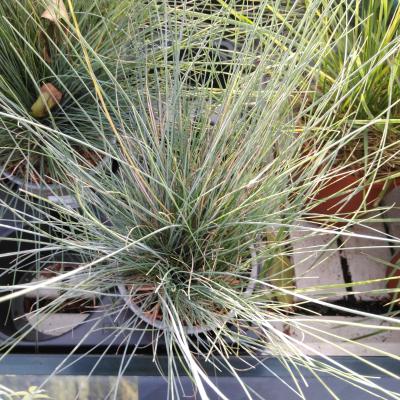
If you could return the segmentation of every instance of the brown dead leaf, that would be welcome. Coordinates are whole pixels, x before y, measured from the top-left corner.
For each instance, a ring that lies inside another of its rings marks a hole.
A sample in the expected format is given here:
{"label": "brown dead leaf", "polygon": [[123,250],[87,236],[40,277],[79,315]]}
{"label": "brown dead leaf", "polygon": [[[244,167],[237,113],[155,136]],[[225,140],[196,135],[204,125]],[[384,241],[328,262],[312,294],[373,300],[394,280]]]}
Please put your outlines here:
{"label": "brown dead leaf", "polygon": [[63,95],[53,84],[49,83],[43,83],[40,89],[40,94],[38,98],[32,106],[31,109],[32,115],[36,118],[43,118],[48,116],[50,110],[51,110],[61,102]]}
{"label": "brown dead leaf", "polygon": [[[63,38],[60,31],[60,23],[62,19],[67,25],[70,21],[68,12],[63,0],[46,0],[47,7],[43,13],[41,14],[41,18],[48,20],[50,22],[47,28],[39,33],[39,43],[43,58],[47,64],[51,64],[52,60],[51,56],[50,45],[49,37],[57,44],[61,42]],[[62,25],[62,29],[68,32],[68,27]]]}
{"label": "brown dead leaf", "polygon": [[70,21],[67,9],[65,5],[63,0],[47,0],[48,5],[44,12],[41,15],[41,17],[55,23],[59,22],[62,18],[65,22],[69,23]]}

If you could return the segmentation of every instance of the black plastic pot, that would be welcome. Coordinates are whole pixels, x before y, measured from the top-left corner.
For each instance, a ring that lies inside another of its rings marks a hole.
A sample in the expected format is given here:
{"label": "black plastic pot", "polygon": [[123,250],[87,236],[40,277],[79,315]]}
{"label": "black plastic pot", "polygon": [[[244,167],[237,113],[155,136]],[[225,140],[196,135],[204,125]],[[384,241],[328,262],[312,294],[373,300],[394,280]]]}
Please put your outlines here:
{"label": "black plastic pot", "polygon": [[[31,193],[38,198],[45,198],[54,203],[68,208],[77,209],[79,206],[74,194],[67,186],[57,183],[36,183],[27,181],[5,170],[4,165],[1,168],[1,181],[13,190],[17,192],[21,190],[27,193]],[[110,158],[111,157],[106,156],[98,162],[98,164],[93,167],[93,171],[104,169],[106,168],[114,172],[118,167],[115,161]],[[111,142],[114,146],[117,142],[113,140]]]}
{"label": "black plastic pot", "polygon": [[[116,301],[123,306],[116,309],[124,308],[123,304],[118,301],[112,293],[97,299],[95,307],[85,309],[84,313],[77,312],[69,314],[62,309],[57,313],[39,314],[28,317],[29,306],[34,313],[36,307],[45,301],[52,299],[42,295],[44,292],[42,288],[42,292],[36,291],[24,296],[19,296],[8,301],[0,303],[0,346],[4,348],[17,342],[16,348],[25,351],[48,351],[45,349],[68,349],[79,347],[78,352],[90,349],[97,349],[102,353],[105,347],[112,349],[123,348],[127,345],[136,346],[139,342],[141,346],[151,345],[151,334],[143,335],[142,329],[127,334],[121,331],[120,326],[129,326],[133,315],[129,312],[121,312],[116,315],[112,314],[117,306]],[[38,278],[38,260],[46,259],[45,250],[39,256],[36,254],[25,263],[16,268],[14,264],[14,257],[9,257],[0,277],[0,286],[19,285],[27,285]],[[35,318],[42,318],[46,315],[51,316],[37,324],[32,324]],[[63,257],[63,263],[69,264],[77,258]],[[68,326],[72,317],[79,322],[74,326]],[[46,262],[47,266],[60,262],[55,260]],[[76,302],[79,297],[78,295],[71,303]],[[41,327],[46,326],[46,331]],[[52,318],[54,322],[48,322]],[[2,295],[13,293],[9,292]]]}
{"label": "black plastic pot", "polygon": [[[85,311],[85,317],[75,326],[65,330],[56,335],[33,328],[26,316],[27,311],[24,297],[18,296],[8,301],[0,302],[0,348],[3,350],[16,343],[15,350],[26,353],[46,352],[51,351],[68,355],[70,350],[74,348],[76,353],[80,353],[88,351],[103,354],[105,350],[113,352],[123,351],[127,346],[133,348],[140,347],[145,354],[151,354],[152,346],[154,342],[154,335],[157,335],[158,351],[163,351],[163,332],[158,331],[155,327],[140,318],[127,304],[124,298],[117,290],[118,282],[114,285],[116,290],[112,290],[112,281],[109,293],[102,293],[93,312]],[[5,291],[4,287],[21,284],[20,289],[37,277],[37,272],[44,266],[40,263],[45,259],[47,264],[52,260],[56,262],[60,261],[60,255],[52,257],[43,240],[39,241],[35,234],[23,229],[25,224],[6,208],[0,207],[0,226],[2,227],[0,241],[1,264],[0,271],[0,284],[3,288],[2,296],[13,293]],[[6,191],[0,191],[1,199],[4,203],[22,211],[34,218],[36,210],[30,210],[25,203]],[[77,259],[65,254],[63,260],[70,259]],[[28,252],[32,254],[27,257]]]}

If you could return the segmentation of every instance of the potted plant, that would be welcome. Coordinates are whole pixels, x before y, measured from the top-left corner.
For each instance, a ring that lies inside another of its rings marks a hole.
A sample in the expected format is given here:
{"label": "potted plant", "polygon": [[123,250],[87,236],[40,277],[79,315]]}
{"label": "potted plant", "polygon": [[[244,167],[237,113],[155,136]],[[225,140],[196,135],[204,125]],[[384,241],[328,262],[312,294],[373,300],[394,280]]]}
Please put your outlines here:
{"label": "potted plant", "polygon": [[[124,38],[121,14],[125,8],[125,3],[102,0],[92,2],[78,1],[68,6],[62,1],[45,1],[33,2],[25,0],[16,2],[4,2],[0,7],[2,18],[0,22],[0,52],[3,56],[0,68],[0,110],[2,114],[0,133],[0,163],[2,176],[18,187],[40,196],[65,194],[69,176],[61,176],[57,166],[60,155],[67,164],[70,157],[77,158],[88,170],[102,165],[106,147],[113,145],[112,132],[106,119],[101,112],[102,107],[96,87],[98,80],[103,81],[103,90],[107,90],[107,75],[104,63],[115,60]],[[57,140],[62,146],[62,153],[55,155],[53,144]],[[97,51],[95,58],[91,53],[93,49]]]}
{"label": "potted plant", "polygon": [[[153,277],[146,273],[141,275],[137,274],[131,277],[124,278],[122,283],[118,285],[118,291],[123,298],[130,310],[149,326],[164,331],[173,329],[168,322],[169,317],[168,310],[164,306],[166,293],[164,288],[158,287],[157,281],[157,277]],[[234,311],[227,309],[219,299],[212,300],[198,293],[191,296],[190,301],[197,303],[199,309],[208,310],[213,317],[214,321],[201,318],[201,314],[194,318],[188,318],[186,321],[182,319],[182,328],[186,334],[193,334],[197,335],[217,329],[224,319],[228,324],[234,317]],[[253,257],[251,270],[245,273],[237,276],[231,276],[228,270],[222,277],[215,273],[214,284],[221,287],[226,286],[233,289],[245,298],[251,296],[254,290],[260,269],[260,264],[258,260],[254,245],[253,244],[249,252],[249,257]],[[192,288],[194,293],[196,290],[195,286],[202,284],[201,279],[193,278]],[[185,281],[184,271],[180,280]],[[187,299],[183,295],[182,304]],[[170,285],[177,285],[174,281]],[[181,302],[177,297],[176,302]]]}
{"label": "potted plant", "polygon": [[[85,296],[84,289],[73,290],[74,285],[62,281],[59,285],[51,288],[47,287],[30,292],[11,301],[10,306],[11,317],[17,334],[25,334],[24,341],[42,341],[56,338],[74,330],[90,318],[100,306],[97,298],[90,294]],[[35,265],[31,266],[32,270],[28,271],[24,265],[25,272],[20,273],[16,285],[33,285],[77,268],[82,264],[70,258],[63,258],[59,260],[44,261],[40,263],[40,269],[35,272]],[[57,301],[61,296],[63,302]]]}
{"label": "potted plant", "polygon": [[[334,19],[326,22],[328,27],[325,41],[321,50],[323,54],[318,65],[314,66],[316,88],[310,102],[310,118],[318,120],[325,111],[329,116],[329,127],[322,127],[320,134],[307,150],[320,148],[321,143],[325,143],[336,156],[336,160],[330,167],[329,178],[319,184],[312,195],[313,199],[319,201],[318,205],[310,210],[313,214],[338,215],[345,219],[351,218],[359,211],[365,210],[377,205],[383,194],[391,188],[397,171],[400,150],[398,141],[399,121],[399,104],[400,87],[396,78],[399,58],[400,11],[397,0],[371,1],[363,1],[327,3],[323,7],[329,7]],[[315,16],[319,19],[319,11]]]}
{"label": "potted plant", "polygon": [[[219,390],[203,370],[205,364],[228,371],[238,379],[245,393],[251,398],[249,390],[239,375],[240,366],[269,368],[263,362],[262,357],[276,356],[291,373],[293,367],[304,366],[318,376],[320,372],[333,374],[374,393],[385,392],[367,377],[348,373],[348,369],[323,353],[318,361],[308,355],[306,344],[287,329],[277,328],[275,321],[304,329],[302,307],[313,300],[300,290],[294,292],[288,259],[290,242],[287,232],[303,214],[304,201],[292,180],[293,174],[304,162],[304,133],[294,140],[295,122],[302,112],[293,117],[292,111],[299,98],[298,89],[310,87],[305,77],[310,61],[315,55],[311,37],[318,37],[318,30],[306,16],[302,28],[303,40],[292,40],[298,52],[293,59],[271,38],[280,31],[280,25],[273,25],[269,42],[257,23],[248,33],[250,43],[258,31],[264,41],[265,49],[251,74],[247,74],[247,63],[237,64],[224,88],[193,87],[187,74],[181,74],[179,53],[165,65],[160,74],[150,74],[148,70],[136,72],[147,78],[139,87],[124,81],[124,97],[131,99],[129,112],[120,114],[118,124],[124,134],[118,140],[118,174],[84,174],[78,162],[69,164],[69,172],[82,186],[75,186],[81,210],[64,210],[63,221],[70,218],[74,232],[67,237],[53,238],[61,250],[71,249],[94,262],[89,263],[91,284],[103,293],[113,285],[121,291],[111,295],[116,315],[132,310],[133,318],[115,328],[130,334],[140,328],[137,320],[144,320],[153,336],[153,358],[166,351],[168,358],[168,379],[171,396],[181,397],[179,383],[173,379],[181,366],[203,398],[207,398],[206,385],[219,394]],[[253,279],[253,261],[266,265],[265,280]],[[303,171],[308,191],[321,165]],[[176,23],[174,14],[163,12],[154,16],[166,25]],[[94,208],[103,211],[104,221],[93,214]],[[217,108],[220,115],[215,124],[209,124]],[[238,367],[232,361],[233,354],[244,362]],[[147,48],[147,59],[154,61],[152,50]],[[204,37],[204,49],[214,37]],[[140,93],[139,100],[130,94],[130,90]],[[255,254],[251,254],[251,246],[257,246]],[[316,299],[316,303],[326,305],[326,301]],[[170,45],[179,50],[180,42]],[[161,32],[161,42],[168,42]],[[190,26],[190,11],[186,23]],[[246,296],[246,288],[253,288]],[[384,317],[371,315],[378,320]]]}
{"label": "potted plant", "polygon": [[[107,298],[108,292],[103,289],[104,296],[98,292],[98,288],[92,286],[92,282],[87,266],[90,262],[71,252],[56,253],[52,244],[42,239],[39,245],[38,234],[31,235],[27,232],[19,236],[19,247],[15,250],[1,255],[3,269],[0,274],[1,293],[0,310],[2,316],[0,331],[0,347],[3,354],[8,354],[16,348],[26,353],[49,352],[65,353],[66,358],[82,348],[95,352],[106,347],[115,352],[127,341],[126,336],[118,333],[113,326],[115,316],[113,310],[111,301]],[[129,346],[134,346],[140,343],[143,347],[149,340],[139,333],[135,335],[130,335]],[[127,322],[128,317],[118,319],[121,326]]]}
{"label": "potted plant", "polygon": [[[293,181],[293,173],[314,158],[304,159],[304,144],[308,136],[302,132],[294,139],[295,123],[305,113],[292,110],[310,86],[307,73],[311,61],[317,57],[312,39],[319,38],[320,30],[307,14],[299,17],[299,34],[288,35],[285,48],[276,42],[289,22],[279,18],[266,29],[261,14],[269,3],[256,7],[252,27],[246,27],[245,45],[252,46],[255,36],[263,41],[263,50],[253,70],[249,75],[246,62],[237,64],[223,87],[194,87],[181,70],[192,66],[182,65],[178,49],[186,43],[192,22],[199,15],[191,10],[171,10],[169,3],[163,3],[151,19],[156,27],[169,25],[181,40],[164,50],[166,55],[175,49],[176,55],[153,75],[149,72],[155,59],[152,47],[147,46],[144,58],[152,61],[142,70],[129,73],[125,82],[112,81],[122,97],[129,99],[129,107],[114,115],[121,132],[113,157],[119,161],[117,174],[87,174],[81,163],[72,160],[67,169],[74,181],[79,210],[62,209],[47,222],[55,227],[69,225],[69,234],[52,236],[52,250],[61,252],[72,251],[90,262],[74,270],[49,279],[49,285],[86,270],[88,283],[93,290],[113,299],[113,314],[120,315],[130,309],[132,304],[140,305],[141,316],[136,315],[115,327],[116,332],[125,332],[127,337],[140,329],[138,322],[146,311],[153,326],[157,320],[162,322],[161,330],[150,326],[154,361],[164,350],[168,357],[167,370],[170,397],[182,398],[179,382],[174,379],[182,369],[188,375],[201,398],[208,399],[207,387],[224,397],[205,371],[205,366],[227,371],[236,378],[248,398],[263,396],[252,393],[240,375],[244,368],[270,369],[265,359],[275,355],[293,380],[280,378],[303,398],[302,382],[293,371],[302,372],[304,366],[332,392],[324,380],[325,374],[333,375],[378,396],[393,395],[365,374],[355,372],[346,365],[317,350],[310,355],[307,342],[276,325],[282,324],[296,327],[304,334],[322,334],[304,323],[304,303],[313,302],[319,306],[330,306],[324,299],[313,299],[303,291],[293,289],[289,258],[292,254],[289,231],[303,214],[304,198],[298,195],[300,190],[313,190],[312,181],[317,173],[321,180],[321,167],[336,158],[326,150],[326,158],[312,168],[303,168],[303,188]],[[223,17],[233,24],[243,25],[241,13],[221,1]],[[334,309],[397,324],[396,319],[332,305]],[[219,39],[221,30],[213,24],[211,31],[201,30],[197,34],[205,36],[202,48]],[[254,279],[253,262],[262,263],[267,270]],[[141,346],[124,347],[124,355],[130,359]],[[109,289],[122,284],[127,293],[109,293]],[[189,331],[189,327],[208,329],[195,336]],[[168,42],[165,31],[157,31],[163,44]],[[26,288],[12,293],[13,298],[26,294]],[[45,280],[28,288],[33,291],[46,284]],[[218,109],[218,121],[209,124]],[[329,8],[320,20],[330,17]],[[311,227],[310,232],[327,230]],[[93,210],[102,210],[102,219]],[[366,359],[381,371],[382,367]],[[363,358],[350,352],[358,361]],[[180,26],[183,15],[186,25]],[[150,23],[146,20],[145,34]]]}
{"label": "potted plant", "polygon": [[71,254],[56,254],[51,249],[51,244],[43,237],[38,244],[38,232],[34,235],[27,230],[20,229],[17,236],[12,241],[8,238],[7,252],[2,255],[2,262],[5,267],[0,274],[3,296],[12,295],[12,286],[27,288],[35,285],[40,286],[37,290],[28,291],[23,295],[1,303],[0,307],[4,316],[0,330],[3,341],[5,336],[10,344],[15,340],[25,343],[45,342],[73,332],[78,340],[82,335],[79,328],[84,322],[89,326],[96,312],[102,308],[98,297],[88,292],[84,282],[86,277],[81,274],[78,280],[70,280],[66,279],[51,286],[42,284],[61,275],[78,269],[82,265],[83,260]]}

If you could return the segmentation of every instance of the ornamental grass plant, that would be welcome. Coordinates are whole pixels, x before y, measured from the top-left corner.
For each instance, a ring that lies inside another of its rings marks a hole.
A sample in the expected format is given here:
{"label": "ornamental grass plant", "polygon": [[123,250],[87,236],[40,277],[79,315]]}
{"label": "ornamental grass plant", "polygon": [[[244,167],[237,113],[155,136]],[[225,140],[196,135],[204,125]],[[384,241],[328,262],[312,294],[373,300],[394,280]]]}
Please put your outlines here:
{"label": "ornamental grass plant", "polygon": [[[169,399],[178,399],[184,396],[179,380],[181,373],[188,375],[199,398],[208,399],[211,391],[226,399],[210,377],[210,371],[230,373],[236,379],[247,398],[268,398],[268,394],[255,392],[240,375],[244,372],[255,369],[273,374],[267,359],[275,356],[287,373],[285,377],[276,375],[286,390],[306,399],[307,373],[316,378],[332,398],[339,398],[325,379],[328,374],[378,398],[399,399],[400,394],[388,389],[372,378],[309,346],[307,342],[289,333],[294,329],[322,340],[385,376],[396,377],[394,373],[374,362],[362,358],[345,344],[352,344],[398,361],[398,357],[353,339],[338,337],[329,331],[313,327],[315,321],[326,323],[318,312],[311,312],[313,319],[305,318],[305,308],[311,304],[356,316],[356,320],[342,320],[345,325],[397,331],[400,323],[389,311],[378,315],[329,303],[325,300],[328,293],[345,291],[346,284],[295,289],[292,253],[313,252],[312,248],[296,248],[290,233],[313,206],[308,199],[318,185],[329,178],[329,166],[334,163],[343,141],[326,144],[323,139],[332,128],[332,113],[322,111],[309,118],[309,94],[314,88],[315,68],[329,47],[337,43],[333,34],[328,44],[326,38],[337,17],[334,4],[313,0],[304,7],[303,1],[273,3],[262,0],[251,11],[251,16],[228,2],[220,1],[216,13],[203,12],[197,3],[148,2],[140,9],[144,18],[139,20],[134,10],[126,29],[131,41],[127,48],[127,60],[118,60],[119,74],[103,63],[104,81],[91,76],[101,103],[100,114],[116,143],[103,151],[119,168],[88,171],[76,157],[66,155],[66,141],[52,141],[52,153],[61,175],[71,177],[69,184],[79,206],[73,209],[48,199],[40,206],[35,206],[35,219],[27,218],[23,211],[13,210],[25,223],[20,233],[36,233],[35,249],[25,254],[16,251],[12,267],[17,271],[24,267],[25,256],[34,256],[38,270],[49,253],[60,255],[72,254],[82,261],[78,267],[37,283],[4,287],[0,301],[7,302],[40,288],[63,288],[63,293],[45,306],[32,311],[39,320],[47,312],[62,307],[72,291],[104,298],[104,306],[95,314],[95,320],[108,317],[110,338],[124,338],[119,376],[123,376],[127,363],[143,350],[140,344],[130,345],[129,341],[137,331],[151,336],[150,348],[155,363],[168,382]],[[305,235],[330,235],[335,241],[339,230],[313,226],[306,229]],[[237,46],[223,51],[229,58],[222,57],[218,45],[226,32]],[[1,349],[6,353],[24,339],[24,333],[18,332]],[[312,154],[303,151],[311,139],[321,144]],[[93,61],[84,59],[86,68],[102,56],[93,53]],[[44,140],[56,137],[51,131],[43,130]],[[113,87],[111,98],[102,85]],[[310,295],[321,290],[326,294],[316,298]],[[315,23],[315,13],[320,11],[320,20]],[[79,352],[78,344],[69,355]],[[160,364],[164,354],[167,358],[166,364]]]}
{"label": "ornamental grass plant", "polygon": [[[331,7],[335,16],[331,21],[325,20],[328,25],[326,40],[331,42],[333,37],[336,45],[327,48],[316,69],[316,89],[313,95],[310,112],[314,114],[316,104],[324,104],[324,111],[331,115],[331,130],[327,135],[326,141],[343,142],[337,162],[342,165],[348,165],[352,168],[362,170],[374,179],[383,181],[397,176],[400,159],[399,122],[399,103],[400,87],[398,77],[400,36],[400,8],[397,0],[389,0],[379,1],[369,0],[365,1],[339,2]],[[318,11],[315,18],[321,18]]]}
{"label": "ornamental grass plant", "polygon": [[26,182],[45,184],[57,181],[57,162],[52,154],[51,144],[54,140],[65,141],[69,147],[69,153],[75,153],[86,167],[96,165],[103,155],[96,150],[103,152],[111,134],[105,123],[96,89],[94,78],[102,83],[102,88],[111,95],[113,89],[107,84],[104,63],[112,70],[116,59],[123,55],[123,40],[126,36],[123,26],[124,14],[127,9],[127,2],[106,0],[63,2],[43,0],[18,0],[0,3],[0,111],[1,115],[0,138],[0,163],[2,172]]}

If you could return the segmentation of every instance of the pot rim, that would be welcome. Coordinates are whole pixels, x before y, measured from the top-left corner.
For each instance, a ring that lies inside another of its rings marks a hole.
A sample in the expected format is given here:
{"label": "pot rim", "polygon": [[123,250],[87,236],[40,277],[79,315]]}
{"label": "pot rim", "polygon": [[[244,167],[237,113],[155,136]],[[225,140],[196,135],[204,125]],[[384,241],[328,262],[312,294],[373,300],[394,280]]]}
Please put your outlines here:
{"label": "pot rim", "polygon": [[[36,192],[51,191],[54,196],[58,196],[57,195],[56,191],[63,193],[63,190],[69,190],[61,183],[36,183],[29,181],[27,181],[5,170],[4,165],[0,164],[1,174],[3,177],[9,180],[20,188],[22,188],[29,192]],[[110,161],[111,157],[109,155],[105,155],[94,167],[93,170],[98,170],[104,167],[106,163]],[[113,137],[110,141],[111,144],[116,144],[116,139]]]}
{"label": "pot rim", "polygon": [[[10,306],[12,321],[15,328],[16,332],[24,332],[24,337],[21,342],[24,343],[34,343],[55,340],[69,334],[85,324],[90,320],[90,316],[94,314],[92,312],[83,313],[87,315],[80,324],[71,327],[66,331],[60,334],[53,335],[38,331],[35,327],[31,325],[26,315],[24,308],[24,302],[25,296],[19,296],[12,300]],[[23,273],[18,282],[21,283],[27,277],[35,276],[39,271],[33,269]],[[54,260],[53,264],[66,262],[67,263],[78,261],[75,257],[67,254],[62,261]]]}

